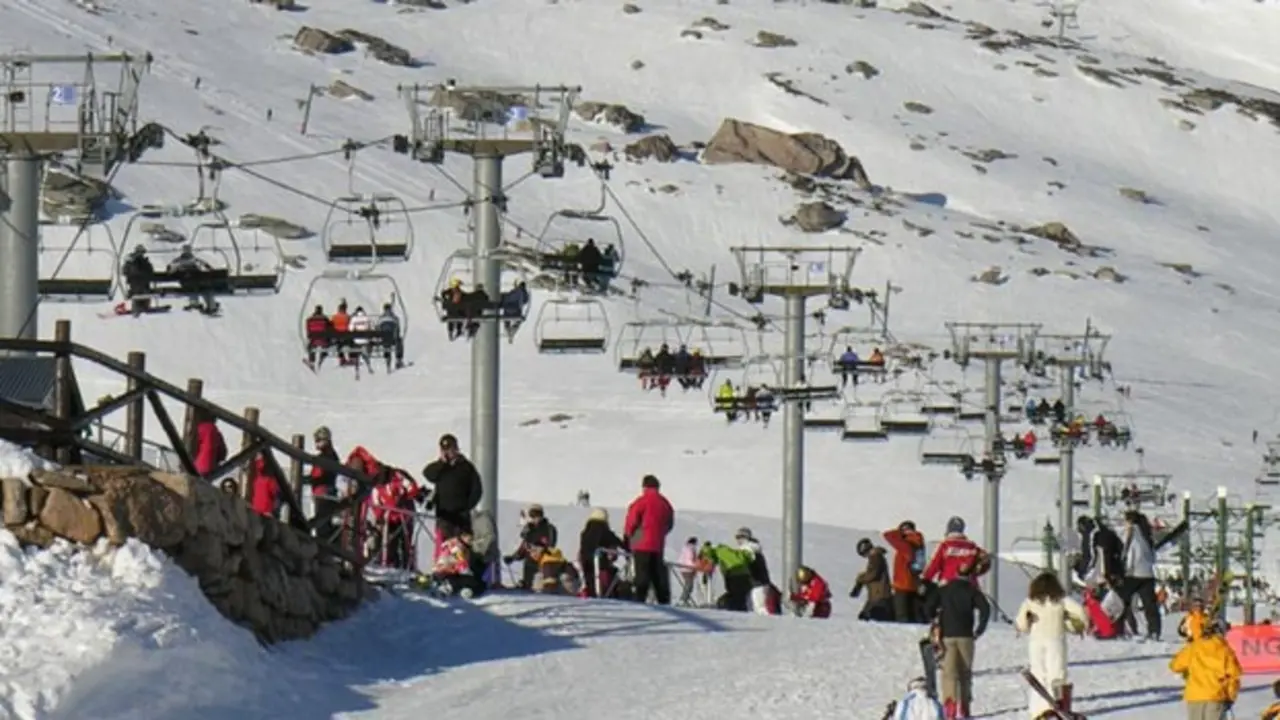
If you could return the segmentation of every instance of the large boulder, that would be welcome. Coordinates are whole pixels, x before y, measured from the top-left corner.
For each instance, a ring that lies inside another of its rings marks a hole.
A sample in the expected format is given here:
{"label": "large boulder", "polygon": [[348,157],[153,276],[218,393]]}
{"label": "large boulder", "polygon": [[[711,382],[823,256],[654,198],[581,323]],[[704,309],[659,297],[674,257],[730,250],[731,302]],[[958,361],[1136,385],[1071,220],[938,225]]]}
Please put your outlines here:
{"label": "large boulder", "polygon": [[701,156],[703,162],[709,164],[748,163],[772,166],[794,173],[843,180],[851,180],[864,188],[870,188],[871,184],[860,161],[847,153],[837,142],[819,133],[788,133],[728,117],[708,143]]}
{"label": "large boulder", "polygon": [[336,35],[352,43],[357,43],[365,46],[369,54],[379,61],[390,65],[402,67],[417,67],[418,63],[409,51],[374,35],[353,29],[342,29]]}
{"label": "large boulder", "polygon": [[622,104],[591,101],[582,101],[575,105],[574,110],[577,115],[584,120],[612,126],[625,133],[638,133],[643,131],[647,125],[645,117]]}
{"label": "large boulder", "polygon": [[98,179],[51,169],[44,176],[42,189],[41,210],[45,217],[57,223],[78,225],[88,220],[99,218],[108,200],[118,197],[110,185]]}
{"label": "large boulder", "polygon": [[305,52],[324,54],[340,54],[349,52],[354,49],[354,44],[348,39],[318,28],[303,25],[294,36],[293,43],[296,48]]}
{"label": "large boulder", "polygon": [[804,203],[798,206],[791,217],[782,222],[786,225],[794,225],[804,232],[809,233],[820,233],[840,227],[844,223],[846,218],[845,214],[825,202],[819,201]]}
{"label": "large boulder", "polygon": [[657,134],[648,136],[627,145],[624,149],[625,156],[631,161],[640,161],[651,159],[660,162],[672,162],[679,159],[679,148],[673,140],[666,134]]}

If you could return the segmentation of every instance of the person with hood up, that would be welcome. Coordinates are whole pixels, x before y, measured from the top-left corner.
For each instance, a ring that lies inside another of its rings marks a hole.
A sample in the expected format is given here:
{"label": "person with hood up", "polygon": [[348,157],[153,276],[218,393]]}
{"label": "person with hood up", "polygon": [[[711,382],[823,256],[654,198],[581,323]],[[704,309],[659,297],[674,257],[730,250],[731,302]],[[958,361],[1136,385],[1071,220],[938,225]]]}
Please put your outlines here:
{"label": "person with hood up", "polygon": [[196,471],[202,478],[211,474],[227,458],[227,448],[224,438],[217,425],[212,415],[203,410],[198,409],[192,414],[196,417],[195,428],[195,450],[193,454],[193,464]]}
{"label": "person with hood up", "polygon": [[1172,659],[1169,664],[1170,671],[1182,675],[1185,681],[1183,698],[1186,705],[1188,720],[1218,720],[1229,717],[1240,690],[1242,668],[1236,655],[1225,638],[1226,626],[1221,620],[1216,619],[1204,624],[1202,636],[1188,642]]}
{"label": "person with hood up", "polygon": [[820,575],[807,566],[801,566],[795,573],[796,589],[791,595],[790,599],[799,616],[820,619],[829,618],[832,610],[831,597],[829,585]]}
{"label": "person with hood up", "polygon": [[916,623],[921,614],[918,609],[918,603],[920,587],[920,576],[926,565],[926,551],[924,538],[917,530],[913,521],[905,520],[896,528],[885,531],[882,536],[894,551],[892,578],[894,621],[902,623]]}
{"label": "person with hood up", "polygon": [[888,565],[884,548],[875,546],[871,540],[864,538],[857,543],[856,553],[867,561],[864,568],[855,579],[855,584],[849,595],[852,599],[859,597],[865,588],[867,597],[858,616],[859,620],[878,621],[888,621],[893,619],[892,600],[892,592]]}
{"label": "person with hood up", "polygon": [[944,716],[943,709],[938,700],[929,694],[926,678],[918,677],[911,680],[907,686],[907,691],[902,699],[890,705],[882,720],[943,720]]}
{"label": "person with hood up", "polygon": [[771,581],[766,559],[760,544],[749,528],[742,527],[735,533],[735,542],[743,549],[749,552],[751,556],[749,567],[752,583],[752,589],[749,596],[749,604],[752,612],[763,615],[780,614],[780,593]]}
{"label": "person with hood up", "polygon": [[944,713],[947,720],[971,717],[972,683],[976,640],[985,632],[991,613],[991,606],[972,578],[972,568],[968,565],[957,568],[955,577],[942,585],[938,592],[926,601],[926,617],[936,618],[942,649],[941,679]]}
{"label": "person with hood up", "polygon": [[[1031,582],[1027,597],[1021,605],[1015,617],[1015,627],[1019,633],[1028,635],[1029,669],[1043,687],[1059,698],[1070,700],[1070,686],[1067,680],[1067,632],[1083,636],[1087,623],[1084,609],[1068,596],[1054,573],[1044,571]],[[1039,720],[1046,715],[1054,717],[1053,708],[1039,693],[1029,690],[1028,710],[1031,720]]]}
{"label": "person with hood up", "polygon": [[717,599],[716,607],[720,609],[747,613],[752,584],[750,567],[753,556],[749,550],[724,544],[714,545],[708,541],[703,544],[699,554],[700,559],[721,571],[725,592]]}
{"label": "person with hood up", "polygon": [[259,454],[252,463],[250,479],[250,504],[254,512],[265,517],[277,517],[281,491],[280,485],[277,479],[269,469],[264,455]]}
{"label": "person with hood up", "polygon": [[607,596],[618,571],[612,559],[622,547],[622,542],[610,527],[608,512],[602,508],[595,508],[590,513],[580,535],[579,554],[578,560],[582,571],[582,593],[584,597],[594,597]]}
{"label": "person with hood up", "polygon": [[1133,602],[1135,598],[1141,601],[1146,622],[1148,638],[1159,640],[1161,633],[1161,618],[1159,604],[1156,597],[1155,558],[1153,532],[1147,517],[1134,509],[1125,513],[1125,528],[1123,537],[1124,569],[1124,579],[1119,592],[1126,603],[1126,616],[1132,631],[1137,623],[1132,622]]}
{"label": "person with hood up", "polygon": [[968,568],[968,578],[975,580],[990,569],[990,559],[987,553],[965,535],[965,521],[957,516],[952,516],[946,524],[946,535],[935,550],[933,556],[921,576],[922,580],[940,583],[948,582],[958,577],[960,568]]}
{"label": "person with hood up", "polygon": [[624,522],[623,540],[626,548],[632,553],[636,599],[640,602],[646,602],[651,588],[659,605],[669,605],[671,601],[669,579],[664,556],[666,540],[674,525],[674,511],[670,503],[660,491],[660,481],[652,474],[643,476],[641,494],[629,505]]}
{"label": "person with hood up", "polygon": [[434,508],[436,515],[436,525],[437,545],[450,537],[454,537],[464,530],[471,531],[471,512],[479,505],[483,491],[480,476],[474,465],[459,450],[457,438],[451,434],[444,434],[438,439],[439,457],[423,468],[422,474],[427,483],[433,486],[433,492],[428,502],[428,509]]}
{"label": "person with hood up", "polygon": [[503,558],[505,565],[522,560],[522,570],[519,588],[526,590],[534,589],[536,576],[539,570],[540,549],[555,548],[558,543],[558,530],[546,517],[543,507],[539,504],[533,504],[521,513],[520,544],[513,553]]}

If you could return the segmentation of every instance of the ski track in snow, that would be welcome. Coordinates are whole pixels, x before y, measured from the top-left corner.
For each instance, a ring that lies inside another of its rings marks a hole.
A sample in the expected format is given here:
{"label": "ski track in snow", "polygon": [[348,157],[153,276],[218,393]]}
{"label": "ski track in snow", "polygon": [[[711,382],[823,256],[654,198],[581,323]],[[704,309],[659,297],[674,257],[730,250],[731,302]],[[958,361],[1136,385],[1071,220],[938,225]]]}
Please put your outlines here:
{"label": "ski track in snow", "polygon": [[[1158,104],[1176,93],[1150,77],[1115,89],[1081,75],[1082,53],[1044,46],[991,53],[965,37],[966,26],[893,13],[825,4],[643,0],[640,14],[580,1],[495,0],[419,14],[377,4],[315,0],[300,14],[243,4],[112,3],[93,15],[72,4],[20,0],[0,6],[0,41],[37,53],[118,49],[153,52],[156,63],[142,85],[142,116],[184,134],[205,127],[232,161],[331,151],[346,139],[373,140],[406,130],[397,83],[582,83],[586,99],[625,103],[678,142],[705,141],[726,115],[793,131],[823,131],[859,157],[892,202],[890,215],[849,207],[848,233],[801,236],[777,223],[801,198],[765,168],[619,162],[610,185],[646,236],[625,230],[626,273],[653,282],[640,299],[608,302],[612,335],[628,320],[697,312],[703,301],[664,283],[663,265],[736,280],[729,246],[860,243],[857,285],[895,284],[891,329],[899,339],[946,347],[944,320],[1043,321],[1048,332],[1081,332],[1086,318],[1114,336],[1108,356],[1134,396],[1124,404],[1149,470],[1174,472],[1174,486],[1205,498],[1220,484],[1251,500],[1260,454],[1248,435],[1278,430],[1269,388],[1279,359],[1274,279],[1280,271],[1270,240],[1280,219],[1274,197],[1280,134],[1228,106],[1204,115],[1180,116]],[[459,607],[391,597],[310,642],[265,651],[213,613],[177,569],[134,546],[116,554],[19,553],[6,543],[0,558],[0,718],[410,717],[463,706],[474,720],[509,716],[514,697],[529,718],[757,716],[875,717],[916,669],[911,631],[851,623],[856,606],[838,591],[837,618],[824,624],[505,596]],[[306,267],[290,271],[278,298],[228,298],[221,319],[179,313],[101,323],[107,305],[43,304],[42,335],[61,317],[73,320],[76,341],[113,353],[147,350],[149,369],[166,379],[205,378],[208,398],[235,408],[258,405],[268,426],[285,435],[329,424],[342,448],[363,442],[394,464],[419,468],[445,430],[467,442],[469,347],[445,341],[431,302],[448,255],[466,244],[467,216],[454,209],[414,215],[415,256],[383,270],[396,279],[410,310],[406,370],[353,379],[331,367],[315,376],[297,365],[299,313],[316,303],[380,304],[387,290],[348,285],[305,298],[307,284],[325,264],[319,238],[282,243]],[[581,488],[618,513],[645,472],[658,474],[680,514],[675,536],[726,537],[740,524],[754,527],[776,566],[780,427],[728,426],[710,413],[706,393],[645,394],[606,357],[544,357],[532,348],[532,321],[503,352],[502,532],[514,527],[516,502],[542,501],[569,536],[586,513],[566,506]],[[817,433],[806,440],[806,557],[840,589],[857,569],[848,552],[862,532],[913,517],[931,538],[951,514],[963,515],[981,536],[981,485],[918,463],[915,439],[860,446]],[[1194,83],[1268,95],[1280,82],[1273,46],[1280,27],[1275,3],[1125,0],[1081,7],[1077,38],[1100,68],[1136,68],[1156,56]],[[359,153],[350,176],[340,155],[256,169],[312,196],[395,191],[411,206],[459,200],[472,175],[468,160],[450,157],[439,170],[373,148]],[[1090,716],[1163,717],[1180,711],[1164,645],[1072,643],[1078,698]],[[1002,549],[1022,549],[1054,511],[1057,469],[1020,466],[1003,483]],[[1022,645],[997,627],[979,649],[978,706],[990,717],[1020,717]],[[425,67],[392,69],[361,53],[311,58],[288,50],[299,24],[369,31],[409,48]],[[525,181],[510,190],[510,219],[536,233],[558,208],[592,206],[600,191],[590,172],[573,167],[562,181]],[[232,212],[278,214],[319,231],[326,207],[230,170],[219,187]],[[117,176],[127,204],[178,203],[195,196],[194,170],[138,165]],[[939,10],[998,29],[1043,34],[1044,2],[955,0]],[[1026,225],[1062,220],[1086,243],[1115,250],[1101,259],[1070,256],[1047,244],[983,240],[995,223]],[[308,137],[298,135],[297,99],[338,77],[376,96],[372,103],[317,98]],[[1079,478],[1135,469],[1134,454],[1085,448],[1076,458]],[[86,398],[122,392],[119,380],[78,363]],[[1088,413],[1117,409],[1113,388],[1087,385],[1077,399]],[[612,128],[574,121],[574,142],[629,142]],[[1000,606],[1011,609],[1026,578],[1016,565],[1004,565]],[[62,275],[115,269],[101,254],[71,257]],[[798,47],[761,49],[747,43],[761,29],[796,38]],[[761,76],[774,71],[827,104],[783,93]],[[30,459],[0,447],[0,472],[25,476]],[[679,32],[704,15],[730,26],[690,40]],[[822,348],[835,327],[865,323],[860,310],[829,313]],[[995,148],[1015,156],[976,167],[959,151]],[[979,383],[980,373],[937,365],[932,379]],[[1010,279],[996,288],[968,278],[998,264]],[[144,161],[191,161],[173,141]],[[1123,285],[1085,277],[1103,265],[1129,276]],[[1119,187],[1141,188],[1159,201],[1143,205],[1119,196]],[[750,334],[751,349],[780,350],[779,336]],[[588,704],[576,699],[583,677],[602,679]],[[868,81],[845,70],[856,59],[881,71]],[[1237,707],[1242,716],[1266,703],[1252,688]],[[527,173],[527,157],[504,164],[508,183]],[[1188,279],[1159,263],[1188,263],[1203,276]],[[45,242],[66,244],[72,230],[48,226]],[[1264,572],[1280,577],[1280,557],[1264,549]],[[642,686],[663,688],[662,697],[642,710]],[[722,293],[718,298],[745,316],[756,311]],[[904,110],[908,101],[930,106],[930,115]]]}

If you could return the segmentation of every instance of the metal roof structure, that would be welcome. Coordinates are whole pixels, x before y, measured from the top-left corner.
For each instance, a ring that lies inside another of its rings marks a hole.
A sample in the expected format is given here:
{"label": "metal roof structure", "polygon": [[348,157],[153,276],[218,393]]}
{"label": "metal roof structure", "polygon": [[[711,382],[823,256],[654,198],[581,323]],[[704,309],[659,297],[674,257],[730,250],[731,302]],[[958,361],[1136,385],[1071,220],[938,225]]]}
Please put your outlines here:
{"label": "metal roof structure", "polygon": [[54,407],[54,400],[56,373],[56,358],[42,356],[0,358],[0,398],[35,409],[52,411]]}

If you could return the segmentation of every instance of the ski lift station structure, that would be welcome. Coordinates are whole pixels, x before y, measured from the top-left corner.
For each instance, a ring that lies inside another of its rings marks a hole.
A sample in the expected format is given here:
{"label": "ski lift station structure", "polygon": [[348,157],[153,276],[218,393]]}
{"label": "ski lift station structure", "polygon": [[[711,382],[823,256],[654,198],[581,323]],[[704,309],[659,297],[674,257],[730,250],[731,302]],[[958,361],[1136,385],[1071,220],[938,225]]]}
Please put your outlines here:
{"label": "ski lift station structure", "polygon": [[542,301],[534,325],[534,339],[537,351],[548,354],[590,354],[606,352],[612,335],[605,304],[597,298],[577,292],[557,294]]}
{"label": "ski lift station structure", "polygon": [[[46,261],[54,264],[49,276],[38,279],[38,293],[46,300],[57,302],[99,302],[113,299],[119,286],[118,277],[122,249],[110,227],[105,224],[97,223],[81,226],[59,224],[46,224],[39,236],[38,246],[42,266]],[[69,241],[49,240],[50,231],[54,227],[56,234],[69,236]],[[58,267],[65,264],[70,269]]]}
{"label": "ski lift station structure", "polygon": [[407,206],[401,198],[392,194],[376,193],[372,194],[352,194],[335,198],[329,206],[322,233],[322,243],[327,259],[334,263],[360,262],[375,265],[381,261],[403,261],[409,259],[414,245],[414,231]]}
{"label": "ski lift station structure", "polygon": [[675,317],[626,322],[621,328],[614,347],[616,360],[619,370],[624,372],[636,370],[639,358],[646,348],[656,353],[661,346],[666,345],[673,351],[682,346],[701,352],[704,365],[708,370],[721,367],[740,367],[748,355],[749,342],[746,330],[728,321],[713,322]]}
{"label": "ski lift station structure", "polygon": [[[279,294],[286,274],[283,250],[277,238],[255,229],[250,233],[255,242],[249,247],[243,246],[237,234],[238,224],[231,221],[221,212],[209,213],[214,218],[199,223],[187,233],[171,227],[162,220],[183,216],[155,206],[145,206],[130,217],[125,229],[123,247],[143,247],[149,257],[170,261],[181,253],[184,247],[189,247],[193,254],[213,267],[214,271],[224,271],[227,275],[225,290],[232,294]],[[246,260],[246,251],[271,257],[272,266],[265,273],[255,263]],[[122,279],[127,255],[121,250],[118,258],[117,277]],[[271,238],[270,245],[264,246],[262,240],[263,234]]]}
{"label": "ski lift station structure", "polygon": [[[357,290],[360,298],[373,298],[376,304],[365,309],[368,314],[375,317],[381,312],[383,304],[390,303],[399,320],[401,341],[407,339],[410,327],[410,317],[398,284],[391,275],[373,270],[357,268],[331,268],[320,271],[309,283],[303,297],[298,322],[299,338],[304,349],[310,346],[306,329],[307,320],[317,306],[323,307],[327,314],[341,302],[351,304],[347,298]],[[373,292],[380,289],[380,293]]]}

